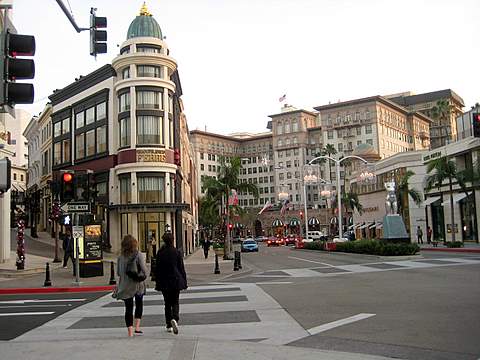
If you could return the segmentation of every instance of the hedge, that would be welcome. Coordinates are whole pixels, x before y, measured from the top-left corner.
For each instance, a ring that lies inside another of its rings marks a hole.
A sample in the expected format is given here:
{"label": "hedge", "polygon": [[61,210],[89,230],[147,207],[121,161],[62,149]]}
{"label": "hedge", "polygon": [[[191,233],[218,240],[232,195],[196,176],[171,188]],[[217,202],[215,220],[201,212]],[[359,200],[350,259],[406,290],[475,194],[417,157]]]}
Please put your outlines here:
{"label": "hedge", "polygon": [[[334,251],[341,252],[386,256],[393,256],[414,255],[420,251],[418,244],[406,243],[391,243],[379,240],[357,240],[355,241],[351,241],[339,243],[336,243],[336,250]],[[318,250],[324,250],[324,242],[317,241],[305,244],[305,249]]]}
{"label": "hedge", "polygon": [[464,244],[460,241],[456,241],[452,242],[446,242],[446,246],[449,248],[460,248],[464,246]]}

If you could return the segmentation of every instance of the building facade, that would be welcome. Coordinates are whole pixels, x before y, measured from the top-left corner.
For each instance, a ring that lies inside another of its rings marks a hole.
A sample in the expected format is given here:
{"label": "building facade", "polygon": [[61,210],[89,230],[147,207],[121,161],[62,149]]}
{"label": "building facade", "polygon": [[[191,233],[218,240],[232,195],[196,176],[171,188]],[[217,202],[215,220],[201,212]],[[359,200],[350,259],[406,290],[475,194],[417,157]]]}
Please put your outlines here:
{"label": "building facade", "polygon": [[449,108],[449,112],[444,119],[434,119],[430,127],[430,140],[432,149],[445,145],[458,139],[456,123],[456,118],[463,113],[464,102],[462,98],[450,89],[446,89],[427,93],[413,94],[410,92],[388,96],[390,100],[404,107],[413,112],[421,112],[433,119],[433,108],[437,106],[437,102],[442,101],[446,102]]}
{"label": "building facade", "polygon": [[144,5],[139,14],[131,23],[127,33],[127,39],[120,47],[120,53],[112,62],[56,92],[50,97],[52,104],[52,150],[54,181],[56,172],[63,169],[75,170],[78,174],[90,177],[89,182],[94,198],[89,199],[94,205],[92,211],[95,221],[103,226],[106,246],[117,252],[124,235],[131,234],[139,240],[140,248],[150,259],[153,241],[160,247],[162,234],[171,230],[175,235],[177,247],[185,253],[192,252],[197,227],[196,212],[197,204],[195,194],[191,188],[196,180],[194,159],[190,158],[187,127],[181,99],[182,91],[176,62],[170,55],[169,49],[163,38],[160,27]]}

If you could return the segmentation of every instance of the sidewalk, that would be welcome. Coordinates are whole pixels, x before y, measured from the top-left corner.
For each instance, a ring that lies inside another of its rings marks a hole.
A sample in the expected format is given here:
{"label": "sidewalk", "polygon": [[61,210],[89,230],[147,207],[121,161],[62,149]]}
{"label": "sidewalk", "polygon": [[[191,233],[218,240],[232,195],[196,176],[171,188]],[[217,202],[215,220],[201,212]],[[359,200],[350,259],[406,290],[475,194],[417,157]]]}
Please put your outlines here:
{"label": "sidewalk", "polygon": [[449,248],[443,245],[443,243],[438,243],[438,247],[435,247],[431,244],[419,244],[421,251],[434,251],[441,252],[474,253],[480,253],[480,243],[464,242],[464,247],[460,248]]}

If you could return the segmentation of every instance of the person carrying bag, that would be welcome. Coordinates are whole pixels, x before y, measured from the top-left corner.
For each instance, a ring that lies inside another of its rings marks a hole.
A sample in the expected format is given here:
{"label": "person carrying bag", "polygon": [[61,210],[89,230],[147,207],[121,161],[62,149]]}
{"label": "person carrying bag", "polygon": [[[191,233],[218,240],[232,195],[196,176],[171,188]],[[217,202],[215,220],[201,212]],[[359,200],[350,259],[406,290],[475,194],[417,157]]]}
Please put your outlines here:
{"label": "person carrying bag", "polygon": [[[144,256],[138,249],[138,242],[132,235],[126,235],[123,239],[121,245],[121,254],[117,260],[117,271],[119,279],[115,294],[117,299],[124,301],[125,307],[125,321],[129,338],[135,334],[139,335],[143,334],[140,328],[140,324],[143,312],[143,297],[146,292],[146,285],[145,280],[148,274]],[[135,299],[135,313],[133,315],[134,301]],[[134,317],[135,319],[135,331],[133,328]]]}

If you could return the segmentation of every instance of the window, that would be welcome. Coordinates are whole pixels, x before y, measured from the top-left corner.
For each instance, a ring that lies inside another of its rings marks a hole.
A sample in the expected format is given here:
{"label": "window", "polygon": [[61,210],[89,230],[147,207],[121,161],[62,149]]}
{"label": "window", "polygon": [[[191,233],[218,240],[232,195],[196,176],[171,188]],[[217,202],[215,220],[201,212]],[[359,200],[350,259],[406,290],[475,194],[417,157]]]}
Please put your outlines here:
{"label": "window", "polygon": [[86,154],[87,158],[89,156],[95,155],[95,130],[91,130],[85,133],[86,145]]}
{"label": "window", "polygon": [[286,161],[286,166],[287,168],[291,168],[291,166],[292,162],[290,161]]}
{"label": "window", "polygon": [[75,138],[75,158],[77,159],[81,159],[85,157],[85,133],[80,133],[82,134],[77,134]]}
{"label": "window", "polygon": [[15,172],[13,175],[13,179],[16,180],[17,180],[17,175]]}
{"label": "window", "polygon": [[204,153],[200,153],[200,159],[203,160],[204,160]]}
{"label": "window", "polygon": [[281,158],[283,157],[283,151],[278,151],[278,157]]}
{"label": "window", "polygon": [[366,125],[365,128],[365,133],[367,134],[371,134],[372,132],[372,125]]}
{"label": "window", "polygon": [[361,127],[357,127],[356,130],[356,135],[361,135]]}
{"label": "window", "polygon": [[97,154],[105,152],[107,149],[107,142],[106,125],[96,128],[96,150]]}
{"label": "window", "polygon": [[284,174],[283,173],[279,173],[279,180],[284,180]]}
{"label": "window", "polygon": [[58,142],[54,144],[54,160],[53,164],[56,165],[61,164],[62,162],[61,156],[62,150],[62,146],[61,142]]}
{"label": "window", "polygon": [[279,139],[277,144],[279,147],[283,145],[282,139]]}
{"label": "window", "polygon": [[162,69],[160,66],[142,65],[137,65],[137,76],[140,77],[149,77],[162,78]]}
{"label": "window", "polygon": [[24,179],[24,178],[23,174],[20,174],[20,181],[23,181]]}
{"label": "window", "polygon": [[281,122],[278,122],[277,125],[277,134],[279,134],[279,135],[283,133],[283,126]]}
{"label": "window", "polygon": [[203,171],[204,171],[204,164],[201,164],[200,166],[200,170]]}
{"label": "window", "polygon": [[298,124],[297,120],[294,120],[292,123],[292,132],[297,132],[298,130]]}
{"label": "window", "polygon": [[173,118],[170,118],[169,116],[169,147],[172,148],[174,147],[174,127]]}
{"label": "window", "polygon": [[357,146],[363,143],[362,142],[361,140],[360,140],[357,141]]}
{"label": "window", "polygon": [[123,176],[125,177],[120,177],[120,203],[122,204],[126,204],[131,203],[131,185],[130,176]]}
{"label": "window", "polygon": [[155,116],[137,116],[137,144],[141,145],[152,144],[164,144],[163,133],[163,118]]}
{"label": "window", "polygon": [[338,143],[338,151],[341,152],[343,151],[343,143]]}
{"label": "window", "polygon": [[130,67],[128,66],[122,70],[122,79],[126,79],[130,78]]}
{"label": "window", "polygon": [[370,119],[370,113],[368,109],[365,111],[365,119],[368,120]]}
{"label": "window", "polygon": [[297,148],[296,147],[293,151],[294,155],[297,156],[299,155],[299,149]]}
{"label": "window", "polygon": [[88,125],[94,122],[95,122],[95,108],[93,107],[89,108],[88,108],[85,113],[85,125]]}
{"label": "window", "polygon": [[62,135],[68,133],[70,130],[70,120],[69,118],[62,120]]}
{"label": "window", "polygon": [[54,137],[60,136],[62,131],[61,132],[62,122],[60,121],[54,124]]}
{"label": "window", "polygon": [[356,121],[360,120],[360,114],[361,113],[357,112],[355,114],[355,119]]}
{"label": "window", "polygon": [[129,111],[130,109],[130,94],[131,93],[127,92],[122,94],[119,96],[119,112]]}
{"label": "window", "polygon": [[366,142],[367,144],[372,145],[373,145],[373,139],[367,139]]}
{"label": "window", "polygon": [[138,195],[139,203],[161,203],[165,202],[164,193],[165,195],[164,176],[137,176],[138,188]]}
{"label": "window", "polygon": [[327,133],[327,138],[329,139],[333,139],[333,130],[328,130]]}
{"label": "window", "polygon": [[63,152],[63,163],[70,162],[71,158],[71,153],[70,140],[63,140],[62,144]]}
{"label": "window", "polygon": [[104,119],[106,119],[106,104],[107,103],[103,102],[96,105],[96,121],[100,121]]}
{"label": "window", "polygon": [[120,147],[125,147],[130,145],[130,118],[128,117],[119,120],[119,143]]}
{"label": "window", "polygon": [[125,54],[129,54],[130,52],[130,46],[125,46],[127,47],[122,48],[120,52],[121,55]]}
{"label": "window", "polygon": [[161,47],[157,46],[147,45],[140,45],[140,44],[136,46],[137,50],[137,52],[152,53],[160,53],[161,51]]}
{"label": "window", "polygon": [[293,144],[297,144],[298,142],[297,137],[294,137],[293,140]]}
{"label": "window", "polygon": [[285,124],[285,133],[289,133],[290,131],[290,123],[287,121]]}
{"label": "window", "polygon": [[140,90],[136,92],[137,98],[137,109],[163,109],[162,93],[158,91],[144,90]]}
{"label": "window", "polygon": [[173,108],[174,110],[173,101],[173,97],[170,93],[168,96],[168,112],[172,114],[173,114]]}
{"label": "window", "polygon": [[75,128],[78,129],[84,126],[85,125],[84,120],[84,113],[83,111],[78,113],[75,116]]}

